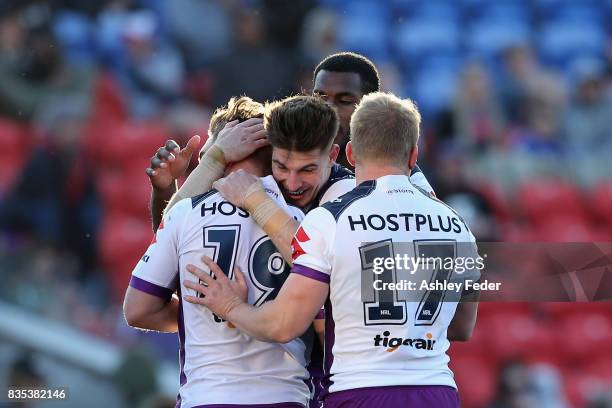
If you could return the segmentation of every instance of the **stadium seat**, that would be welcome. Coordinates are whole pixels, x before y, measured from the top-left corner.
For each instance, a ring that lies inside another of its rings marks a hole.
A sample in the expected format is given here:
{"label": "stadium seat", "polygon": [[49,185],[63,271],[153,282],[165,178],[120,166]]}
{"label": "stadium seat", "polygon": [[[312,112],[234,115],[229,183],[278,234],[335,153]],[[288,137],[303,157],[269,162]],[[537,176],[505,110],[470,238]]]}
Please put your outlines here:
{"label": "stadium seat", "polygon": [[530,26],[526,22],[519,20],[513,20],[510,18],[490,17],[473,22],[466,34],[468,48],[473,54],[489,58],[493,58],[499,56],[504,50],[513,45],[524,44],[529,42],[531,34]]}
{"label": "stadium seat", "polygon": [[490,331],[489,336],[491,349],[495,351],[501,360],[507,360],[514,359],[518,357],[525,357],[543,352],[548,352],[553,345],[553,329],[542,322],[536,321],[532,316],[522,313],[497,313],[489,323]]}
{"label": "stadium seat", "polygon": [[554,216],[541,222],[536,232],[539,240],[545,242],[589,242],[594,240],[592,229],[582,216],[572,216],[554,215]]}
{"label": "stadium seat", "polygon": [[115,78],[109,73],[100,73],[96,79],[94,86],[94,90],[91,120],[95,125],[109,121],[118,122],[126,121],[128,115],[123,96]]}
{"label": "stadium seat", "polygon": [[408,89],[407,94],[415,99],[424,117],[431,117],[452,101],[456,91],[458,79],[458,75],[457,71],[445,68],[433,69],[423,68],[416,73],[411,84]]}
{"label": "stadium seat", "polygon": [[384,3],[362,0],[349,3],[344,10],[341,19],[341,27],[338,31],[339,37],[340,48],[363,53],[374,59],[385,59],[388,55],[388,42],[389,24],[391,20],[390,14]]}
{"label": "stadium seat", "polygon": [[550,180],[543,180],[525,183],[519,189],[516,196],[516,205],[518,210],[532,223],[536,225],[540,225],[554,217],[572,217],[586,219],[581,194],[575,186],[567,182]]}
{"label": "stadium seat", "polygon": [[134,216],[146,221],[149,217],[148,205],[151,189],[144,172],[142,168],[134,168],[125,172],[111,169],[99,172],[96,177],[96,182],[102,201],[105,214],[120,214]]}
{"label": "stadium seat", "polygon": [[422,59],[432,55],[449,54],[458,55],[460,44],[460,30],[458,25],[454,22],[441,19],[424,19],[416,18],[404,22],[398,25],[393,36],[394,46],[401,59],[407,59],[409,63],[413,61],[417,64],[425,63]]}
{"label": "stadium seat", "polygon": [[93,151],[98,160],[97,165],[102,167],[121,168],[136,166],[144,170],[149,164],[151,155],[162,146],[170,135],[164,124],[153,122],[116,122],[110,121],[95,125],[89,130],[88,140],[89,151]]}
{"label": "stadium seat", "polygon": [[581,312],[574,312],[564,317],[558,327],[560,332],[563,333],[563,341],[560,342],[560,346],[569,362],[587,361],[594,361],[601,357],[612,357],[612,351],[609,349],[612,344],[612,319],[609,314]]}
{"label": "stadium seat", "polygon": [[14,185],[22,170],[30,151],[32,141],[27,128],[20,124],[9,120],[0,119],[0,198]]}
{"label": "stadium seat", "polygon": [[600,220],[605,222],[610,227],[612,227],[612,182],[598,184],[591,193],[589,201],[594,214],[598,221]]}
{"label": "stadium seat", "polygon": [[600,358],[579,364],[565,365],[563,372],[564,385],[568,398],[573,406],[580,407],[585,406],[585,403],[601,393],[608,392],[612,387],[612,359],[609,355],[607,358]]}
{"label": "stadium seat", "polygon": [[452,356],[450,366],[455,374],[455,378],[458,388],[462,407],[483,407],[488,405],[494,396],[495,389],[497,381],[497,371],[495,365],[491,363],[490,358],[482,353],[476,354]]}
{"label": "stadium seat", "polygon": [[55,36],[62,47],[65,55],[71,64],[90,64],[94,62],[96,57],[93,36],[93,25],[85,15],[77,12],[65,11],[58,13],[53,22],[53,31]]}
{"label": "stadium seat", "polygon": [[538,37],[539,42],[538,46],[540,53],[545,61],[556,64],[560,66],[568,64],[572,60],[582,57],[597,57],[603,55],[606,38],[605,33],[601,26],[594,21],[592,22],[576,21],[560,19],[551,21],[544,24],[541,28]]}
{"label": "stadium seat", "polygon": [[98,242],[99,248],[99,253],[103,267],[108,271],[112,281],[113,292],[117,299],[121,299],[129,280],[129,274],[144,252],[151,241],[153,236],[150,223],[140,218],[122,215],[105,216],[101,228]]}

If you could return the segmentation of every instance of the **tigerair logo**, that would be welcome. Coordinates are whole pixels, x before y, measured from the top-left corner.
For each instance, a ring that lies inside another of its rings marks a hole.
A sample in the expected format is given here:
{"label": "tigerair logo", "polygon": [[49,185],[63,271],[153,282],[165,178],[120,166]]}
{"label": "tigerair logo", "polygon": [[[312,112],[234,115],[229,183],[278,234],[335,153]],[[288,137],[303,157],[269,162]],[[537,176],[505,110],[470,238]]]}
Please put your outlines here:
{"label": "tigerair logo", "polygon": [[381,334],[383,335],[377,334],[374,338],[374,347],[386,347],[388,352],[394,352],[401,346],[413,347],[417,349],[432,350],[434,349],[435,339],[434,341],[432,333],[426,333],[426,339],[420,338],[412,338],[390,337],[390,331],[386,331]]}

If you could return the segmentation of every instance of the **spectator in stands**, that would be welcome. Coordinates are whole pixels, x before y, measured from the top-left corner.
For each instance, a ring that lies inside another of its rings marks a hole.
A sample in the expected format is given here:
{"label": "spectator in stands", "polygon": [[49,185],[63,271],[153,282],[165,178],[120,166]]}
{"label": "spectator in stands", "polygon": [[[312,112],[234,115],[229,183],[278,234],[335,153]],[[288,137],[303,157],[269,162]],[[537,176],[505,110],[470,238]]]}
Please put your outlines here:
{"label": "spectator in stands", "polygon": [[573,154],[588,156],[598,152],[609,152],[612,147],[612,139],[610,135],[612,127],[612,98],[605,93],[604,82],[604,73],[603,66],[595,61],[585,61],[576,65],[576,86],[573,100],[565,116],[565,127],[568,147]]}
{"label": "spectator in stands", "polygon": [[497,393],[494,401],[488,408],[536,408],[536,402],[530,379],[528,368],[522,363],[515,361],[506,364],[502,369],[499,377]]}
{"label": "spectator in stands", "polygon": [[467,223],[478,241],[487,242],[497,241],[501,238],[497,219],[492,205],[487,198],[476,186],[480,185],[472,177],[468,177],[466,173],[468,162],[464,155],[458,154],[454,151],[449,151],[441,154],[437,165],[438,177],[435,181],[436,189],[436,195],[443,201],[455,209]]}
{"label": "spectator in stands", "polygon": [[214,70],[215,81],[214,100],[215,106],[221,106],[234,95],[248,94],[255,100],[268,100],[277,99],[292,92],[297,78],[297,59],[292,51],[285,50],[271,45],[266,40],[266,28],[259,12],[251,9],[241,9],[234,17],[235,44],[229,55],[218,63]]}
{"label": "spectator in stands", "polygon": [[122,31],[125,53],[125,58],[118,73],[120,78],[127,90],[131,114],[137,117],[154,117],[167,105],[178,100],[183,89],[185,72],[181,56],[173,46],[162,41],[158,35],[158,20],[151,11],[138,11],[130,14],[125,21]]}
{"label": "spectator in stands", "polygon": [[535,156],[549,156],[555,159],[559,159],[564,150],[561,138],[561,114],[565,99],[559,89],[558,82],[552,81],[550,77],[542,77],[540,82],[532,84],[529,94],[523,102],[527,110],[525,121],[516,123],[509,135],[510,144],[513,149]]}
{"label": "spectator in stands", "polygon": [[22,175],[12,191],[0,205],[0,228],[23,234],[30,234],[41,242],[52,245],[57,248],[69,249],[79,254],[83,262],[83,267],[91,267],[95,265],[95,235],[99,219],[99,210],[89,161],[79,146],[79,139],[83,131],[84,117],[77,102],[55,106],[58,110],[48,118],[41,118],[41,123],[47,122],[48,126],[43,144],[36,146],[24,168]]}
{"label": "spectator in stands", "polygon": [[483,151],[492,146],[499,144],[505,128],[505,119],[491,84],[489,75],[483,66],[477,63],[471,63],[463,71],[454,104],[455,140],[459,146],[470,151]]}
{"label": "spectator in stands", "polygon": [[[34,4],[30,6],[18,6],[0,19],[0,100],[0,114],[22,120],[29,120],[50,106],[63,103],[64,99],[79,95],[86,99],[89,92],[92,78],[92,71],[84,67],[77,68],[66,64],[50,30],[50,15],[46,14],[47,10],[43,6]],[[39,15],[39,19],[25,18],[29,15]]]}
{"label": "spectator in stands", "polygon": [[510,122],[518,124],[524,124],[527,120],[528,109],[527,108],[527,101],[531,86],[532,78],[539,68],[530,48],[526,46],[514,46],[508,48],[503,55],[503,64],[498,89],[504,112]]}

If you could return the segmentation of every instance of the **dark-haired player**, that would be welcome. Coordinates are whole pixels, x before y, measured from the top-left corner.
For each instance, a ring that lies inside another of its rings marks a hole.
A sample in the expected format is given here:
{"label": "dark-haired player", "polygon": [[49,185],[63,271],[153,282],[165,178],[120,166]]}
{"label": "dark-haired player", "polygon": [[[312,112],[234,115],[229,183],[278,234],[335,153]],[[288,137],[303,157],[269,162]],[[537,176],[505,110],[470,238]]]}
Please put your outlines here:
{"label": "dark-haired player", "polygon": [[[457,304],[458,297],[435,290],[427,290],[420,301],[409,301],[394,288],[378,288],[370,300],[363,300],[364,282],[377,279],[387,283],[398,283],[397,268],[386,266],[381,275],[374,275],[371,265],[380,257],[393,261],[395,254],[413,257],[456,258],[477,258],[474,238],[468,227],[453,210],[412,183],[409,174],[417,159],[420,115],[412,101],[400,99],[390,94],[375,93],[364,96],[351,120],[351,140],[347,146],[347,157],[355,166],[358,186],[348,193],[309,212],[295,235],[292,272],[275,299],[256,309],[242,300],[236,289],[241,286],[229,280],[210,258],[202,259],[217,278],[191,264],[186,268],[204,283],[184,283],[205,297],[186,297],[188,302],[205,306],[232,322],[241,330],[257,339],[285,342],[303,333],[325,303],[325,368],[327,393],[322,406],[331,408],[350,407],[384,408],[389,407],[425,407],[458,408],[459,401],[447,353],[451,334],[466,339],[470,337],[476,318],[477,302]],[[452,268],[435,266],[425,263],[419,269],[425,282],[460,279]],[[437,220],[438,225],[423,220]]]}
{"label": "dark-haired player", "polygon": [[[289,272],[270,240],[247,213],[224,200],[215,190],[201,195],[181,200],[166,213],[153,241],[140,261],[134,269],[124,304],[125,317],[130,326],[159,331],[178,331],[180,342],[180,386],[177,407],[217,407],[304,408],[309,399],[310,393],[304,381],[309,377],[305,367],[311,339],[296,339],[284,344],[258,341],[242,334],[233,326],[201,307],[183,302],[181,294],[190,293],[182,284],[188,274],[184,267],[189,263],[197,262],[202,254],[207,254],[226,270],[232,279],[235,266],[247,273],[244,283],[249,289],[249,302],[257,306],[275,297]],[[231,99],[227,106],[217,110],[211,120],[210,131],[213,142],[227,122],[236,120],[243,121],[263,115],[264,106],[245,97]],[[270,147],[261,149],[227,167],[226,172],[242,168],[263,177],[270,174]],[[288,212],[300,219],[304,216],[299,209],[287,205],[273,178],[269,176],[261,179],[272,199]],[[334,125],[336,121],[331,109],[319,101],[319,105],[327,109],[329,121]],[[180,299],[171,298],[176,290]],[[204,155],[215,153],[210,148]]]}

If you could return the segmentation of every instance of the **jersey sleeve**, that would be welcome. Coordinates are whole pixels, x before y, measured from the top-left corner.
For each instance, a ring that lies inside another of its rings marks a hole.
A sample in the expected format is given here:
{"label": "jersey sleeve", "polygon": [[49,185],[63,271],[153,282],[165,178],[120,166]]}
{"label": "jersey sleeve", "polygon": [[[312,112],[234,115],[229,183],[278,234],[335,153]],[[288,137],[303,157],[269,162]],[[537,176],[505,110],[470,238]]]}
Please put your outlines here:
{"label": "jersey sleeve", "polygon": [[143,256],[133,270],[130,282],[130,286],[134,288],[169,301],[173,293],[178,287],[178,240],[183,222],[192,208],[190,199],[185,199],[173,207],[164,217],[151,243]]}
{"label": "jersey sleeve", "polygon": [[319,207],[308,213],[302,222],[295,235],[292,241],[292,252],[293,264],[292,273],[296,273],[326,283],[330,283],[330,277],[333,261],[333,243],[335,239],[335,228],[336,222],[332,215],[324,208]]}
{"label": "jersey sleeve", "polygon": [[410,176],[410,180],[412,184],[424,190],[431,195],[432,193],[435,197],[435,193],[424,174],[418,166],[419,165],[415,165],[411,172]]}

